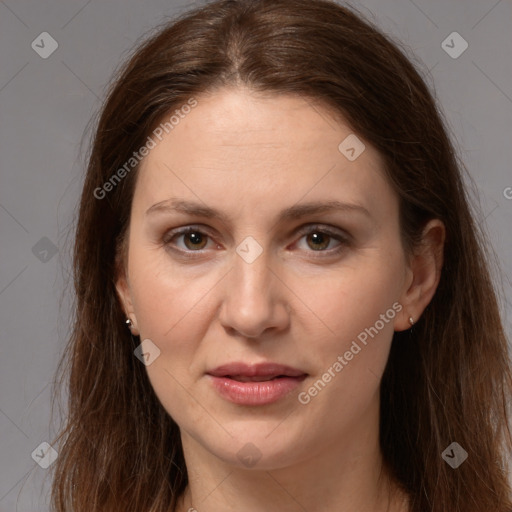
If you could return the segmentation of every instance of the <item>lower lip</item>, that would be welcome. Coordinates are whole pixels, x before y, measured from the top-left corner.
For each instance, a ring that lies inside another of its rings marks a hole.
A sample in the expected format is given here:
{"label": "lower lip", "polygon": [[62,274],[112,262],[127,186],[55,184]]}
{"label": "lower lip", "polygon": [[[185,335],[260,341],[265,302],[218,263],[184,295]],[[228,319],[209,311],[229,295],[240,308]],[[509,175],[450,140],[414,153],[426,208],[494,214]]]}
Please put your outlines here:
{"label": "lower lip", "polygon": [[263,405],[275,402],[282,398],[299,386],[306,376],[294,377],[281,377],[273,380],[256,382],[240,382],[227,377],[219,377],[208,375],[210,377],[212,384],[222,397],[234,403],[242,405]]}

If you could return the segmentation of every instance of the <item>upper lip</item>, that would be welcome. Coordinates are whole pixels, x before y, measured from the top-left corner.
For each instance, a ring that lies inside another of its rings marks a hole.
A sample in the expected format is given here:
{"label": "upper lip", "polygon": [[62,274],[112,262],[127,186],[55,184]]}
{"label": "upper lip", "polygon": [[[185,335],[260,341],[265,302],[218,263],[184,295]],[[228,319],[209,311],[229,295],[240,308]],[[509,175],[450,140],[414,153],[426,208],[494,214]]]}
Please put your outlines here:
{"label": "upper lip", "polygon": [[242,362],[233,362],[219,366],[214,369],[207,372],[210,375],[219,377],[234,376],[257,377],[273,377],[282,376],[297,377],[306,375],[306,373],[298,369],[288,366],[276,363],[268,362],[270,363],[249,364]]}

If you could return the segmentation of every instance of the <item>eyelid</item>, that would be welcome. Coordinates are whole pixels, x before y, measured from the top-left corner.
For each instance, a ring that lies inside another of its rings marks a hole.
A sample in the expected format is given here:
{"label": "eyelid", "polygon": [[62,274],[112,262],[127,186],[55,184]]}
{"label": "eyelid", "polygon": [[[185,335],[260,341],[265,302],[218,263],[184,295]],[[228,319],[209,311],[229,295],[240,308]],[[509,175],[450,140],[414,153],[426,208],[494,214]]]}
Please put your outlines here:
{"label": "eyelid", "polygon": [[193,224],[167,230],[164,236],[164,240],[171,240],[174,236],[179,235],[185,234],[193,232],[200,232],[206,234],[210,231],[208,227],[203,225],[197,224]]}
{"label": "eyelid", "polygon": [[316,223],[311,223],[306,225],[302,226],[295,232],[294,236],[299,235],[303,235],[318,231],[319,232],[330,236],[338,239],[342,239],[347,243],[351,241],[352,237],[344,230],[326,224]]}

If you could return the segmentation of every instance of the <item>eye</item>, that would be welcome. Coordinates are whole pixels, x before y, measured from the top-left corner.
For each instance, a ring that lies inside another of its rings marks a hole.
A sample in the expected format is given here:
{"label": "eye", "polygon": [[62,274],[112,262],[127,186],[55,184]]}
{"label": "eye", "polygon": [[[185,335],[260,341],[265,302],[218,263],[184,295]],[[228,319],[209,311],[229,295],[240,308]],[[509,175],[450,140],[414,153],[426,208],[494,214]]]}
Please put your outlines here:
{"label": "eye", "polygon": [[[163,241],[166,246],[176,246],[180,251],[187,252],[198,252],[206,248],[209,237],[210,236],[195,226],[188,226],[188,227],[167,233]],[[184,244],[181,245],[175,241],[181,238]]]}
{"label": "eye", "polygon": [[[349,235],[345,235],[342,231],[325,226],[314,225],[302,228],[296,235],[301,235],[298,244],[300,249],[304,249],[301,245],[302,240],[305,239],[306,246],[305,250],[309,250],[308,252],[335,254],[341,251],[351,244]],[[163,240],[164,245],[171,250],[183,253],[199,253],[208,248],[208,242],[214,243],[210,236],[198,226],[188,226],[180,229],[173,230],[167,233]],[[218,244],[213,245],[220,249]]]}
{"label": "eye", "polygon": [[331,229],[332,228],[317,226],[309,226],[298,233],[302,235],[301,240],[305,239],[306,246],[314,252],[321,252],[336,253],[344,249],[350,242],[349,237],[340,231]]}

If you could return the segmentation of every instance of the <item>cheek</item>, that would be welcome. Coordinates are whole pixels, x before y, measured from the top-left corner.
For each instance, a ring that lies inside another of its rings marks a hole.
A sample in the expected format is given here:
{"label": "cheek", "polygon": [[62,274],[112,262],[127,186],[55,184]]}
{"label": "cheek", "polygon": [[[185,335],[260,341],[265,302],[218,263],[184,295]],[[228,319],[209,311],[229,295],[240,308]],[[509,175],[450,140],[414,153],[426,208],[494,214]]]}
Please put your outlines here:
{"label": "cheek", "polygon": [[201,341],[204,337],[205,299],[209,287],[201,279],[195,280],[183,272],[177,272],[169,265],[162,264],[163,257],[142,253],[133,257],[133,270],[131,282],[135,309],[141,340],[149,339],[158,347],[159,355],[146,369],[150,382],[157,397],[171,417],[179,424],[189,421],[200,422],[204,421],[199,410],[191,407],[190,396],[186,391],[191,384],[190,368],[199,349]]}
{"label": "cheek", "polygon": [[401,287],[400,275],[403,270],[403,261],[399,252],[385,251],[389,258],[382,258],[376,253],[359,260],[358,264],[345,267],[336,274],[320,276],[315,280],[315,287],[305,286],[305,282],[298,279],[294,288],[312,312],[308,315],[304,309],[306,319],[300,329],[308,332],[310,339],[314,339],[314,352],[305,343],[303,350],[309,350],[317,372],[313,375],[310,399],[314,399],[317,410],[328,410],[334,403],[347,413],[351,410],[354,416],[364,409],[378,390],[381,377],[386,365],[394,331],[394,320],[402,307],[399,302]]}
{"label": "cheek", "polygon": [[193,339],[192,332],[197,331],[201,324],[197,320],[208,301],[207,297],[216,280],[215,275],[205,274],[201,277],[190,268],[175,266],[162,248],[149,249],[142,249],[133,251],[133,256],[130,261],[130,278],[133,295],[134,306],[141,335],[165,344],[173,340],[177,347],[182,343],[183,336],[190,332],[188,339]]}
{"label": "cheek", "polygon": [[312,418],[330,416],[330,423],[325,429],[333,435],[345,428],[350,428],[350,424],[360,418],[375,400],[380,388],[380,383],[388,358],[394,331],[393,321],[402,307],[396,300],[399,296],[395,278],[380,271],[366,268],[364,273],[354,272],[334,282],[325,282],[324,293],[317,292],[309,296],[311,307],[321,320],[311,317],[310,325],[315,324],[325,335],[314,337],[314,350],[304,345],[303,350],[309,350],[315,371],[299,400],[305,409],[304,413]]}
{"label": "cheek", "polygon": [[[206,295],[211,287],[202,279],[193,279],[184,272],[178,272],[165,261],[165,256],[147,251],[133,252],[132,264],[131,285],[136,316],[141,340],[150,339],[156,346],[160,352],[157,358],[146,368],[148,375],[159,398],[173,401],[177,399],[181,386],[187,387],[190,380],[189,370],[204,334]],[[171,410],[167,406],[174,408],[171,404],[166,404],[167,410]]]}
{"label": "cheek", "polygon": [[384,260],[373,257],[366,257],[356,264],[346,266],[337,271],[320,274],[310,279],[297,276],[293,285],[294,291],[301,300],[304,313],[309,309],[311,322],[332,338],[343,340],[353,340],[359,333],[372,326],[384,315],[385,327],[378,325],[387,335],[393,330],[393,321],[397,311],[391,307],[400,298],[402,264],[398,253],[395,259]]}

